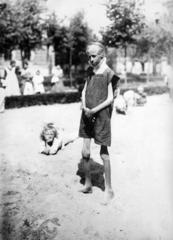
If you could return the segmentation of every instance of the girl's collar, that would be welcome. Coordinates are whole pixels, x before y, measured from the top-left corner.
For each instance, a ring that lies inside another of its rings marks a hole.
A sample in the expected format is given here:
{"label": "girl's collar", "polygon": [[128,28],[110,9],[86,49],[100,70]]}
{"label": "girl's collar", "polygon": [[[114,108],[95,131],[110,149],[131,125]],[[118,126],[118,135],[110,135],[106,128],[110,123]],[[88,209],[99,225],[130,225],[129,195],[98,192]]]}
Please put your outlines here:
{"label": "girl's collar", "polygon": [[104,57],[100,63],[94,68],[93,67],[93,72],[96,74],[102,74],[108,66],[107,66],[106,62],[106,58]]}

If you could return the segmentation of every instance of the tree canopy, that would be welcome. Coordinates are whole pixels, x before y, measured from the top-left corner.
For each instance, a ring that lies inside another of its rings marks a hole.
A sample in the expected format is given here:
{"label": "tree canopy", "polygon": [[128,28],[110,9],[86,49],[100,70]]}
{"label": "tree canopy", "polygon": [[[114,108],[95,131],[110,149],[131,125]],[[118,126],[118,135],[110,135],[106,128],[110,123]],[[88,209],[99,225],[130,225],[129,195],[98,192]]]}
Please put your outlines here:
{"label": "tree canopy", "polygon": [[135,41],[135,36],[140,33],[144,26],[144,17],[141,13],[139,6],[135,0],[128,1],[120,0],[109,0],[106,4],[107,16],[110,20],[111,21],[109,26],[101,31],[103,37],[103,41],[106,46],[115,47],[115,48],[122,47],[125,45],[134,43]]}
{"label": "tree canopy", "polygon": [[11,1],[6,1],[6,6],[1,13],[1,19],[0,24],[1,34],[0,38],[1,52],[5,53],[7,50],[10,51],[18,47],[22,52],[22,58],[28,58],[29,60],[30,55],[30,51],[36,48],[41,46],[42,40],[43,27],[41,23],[41,14],[43,10],[40,6],[38,0],[21,0]]}
{"label": "tree canopy", "polygon": [[134,52],[134,57],[138,58],[140,62],[141,61],[147,61],[149,57],[150,58],[154,59],[156,62],[160,60],[162,56],[167,57],[167,59],[173,62],[173,19],[171,15],[167,15],[169,16],[164,16],[164,18],[161,18],[158,24],[150,24],[144,28],[142,32],[137,36],[136,37],[136,44],[134,47],[135,51]]}
{"label": "tree canopy", "polygon": [[65,26],[64,22],[60,20],[58,20],[55,14],[49,17],[48,21],[47,22],[47,31],[48,35],[49,43],[53,44],[56,56],[56,64],[64,65],[65,64],[72,65],[72,64],[76,66],[80,64],[82,62],[80,61],[85,61],[85,56],[84,58],[86,46],[92,37],[92,32],[88,27],[84,20],[84,13],[83,11],[79,11],[70,19],[69,20],[69,26]]}

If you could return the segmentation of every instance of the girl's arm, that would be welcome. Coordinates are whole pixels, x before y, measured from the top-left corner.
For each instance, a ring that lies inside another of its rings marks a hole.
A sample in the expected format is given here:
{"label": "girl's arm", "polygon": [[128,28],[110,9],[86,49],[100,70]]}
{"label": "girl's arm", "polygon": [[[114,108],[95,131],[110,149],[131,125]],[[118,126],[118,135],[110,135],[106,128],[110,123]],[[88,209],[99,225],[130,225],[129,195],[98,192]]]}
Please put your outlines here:
{"label": "girl's arm", "polygon": [[44,141],[40,141],[39,148],[39,153],[42,153],[48,155],[49,153],[49,149],[47,147],[45,142]]}
{"label": "girl's arm", "polygon": [[44,82],[44,78],[41,74],[38,82],[38,84],[42,84]]}
{"label": "girl's arm", "polygon": [[94,114],[106,107],[112,103],[114,98],[113,93],[112,83],[110,82],[108,86],[108,94],[107,98],[104,102],[92,109],[90,109],[86,108],[85,110],[86,116],[90,118]]}
{"label": "girl's arm", "polygon": [[60,137],[58,138],[54,138],[53,145],[52,145],[50,150],[50,154],[52,154],[52,155],[57,153],[58,150],[62,147],[63,143],[63,139]]}
{"label": "girl's arm", "polygon": [[82,104],[84,111],[86,109],[85,100],[85,95],[87,86],[87,82],[86,80],[83,91],[82,92]]}

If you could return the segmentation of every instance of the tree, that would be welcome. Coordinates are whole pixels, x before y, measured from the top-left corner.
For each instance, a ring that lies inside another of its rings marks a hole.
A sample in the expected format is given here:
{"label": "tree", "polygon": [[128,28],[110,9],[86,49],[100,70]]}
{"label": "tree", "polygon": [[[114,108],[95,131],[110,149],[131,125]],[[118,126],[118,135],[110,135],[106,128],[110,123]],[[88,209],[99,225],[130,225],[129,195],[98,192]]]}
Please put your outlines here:
{"label": "tree", "polygon": [[54,13],[50,15],[46,22],[46,27],[48,39],[47,37],[47,44],[48,48],[51,44],[53,46],[55,54],[55,65],[61,65],[62,67],[66,64],[68,64],[67,48],[68,40],[68,29],[65,25],[64,27],[64,19],[58,19],[55,13]]}
{"label": "tree", "polygon": [[105,29],[102,30],[101,33],[103,37],[103,41],[106,46],[117,48],[124,48],[125,66],[125,73],[126,71],[126,65],[127,45],[135,43],[135,36],[140,33],[144,26],[144,17],[140,11],[139,5],[138,5],[137,1],[133,0],[125,0],[127,1],[121,0],[110,0],[105,4],[106,6],[107,12],[107,16],[110,20],[111,22],[109,26]]}
{"label": "tree", "polygon": [[30,52],[36,48],[40,47],[42,44],[43,30],[43,25],[41,22],[41,14],[43,10],[40,6],[38,0],[18,0],[14,1],[8,0],[6,2],[6,8],[2,11],[1,16],[0,27],[1,31],[0,42],[1,48],[3,52],[11,51],[16,48],[20,48],[21,52],[22,59],[30,59]]}
{"label": "tree", "polygon": [[134,53],[134,57],[138,58],[138,59],[141,63],[142,64],[150,59],[153,59],[153,73],[156,74],[156,63],[160,61],[161,57],[164,56],[170,61],[173,62],[173,19],[171,15],[167,16],[163,16],[165,17],[160,19],[159,24],[150,24],[144,28],[142,32],[136,37],[136,44],[134,48],[135,49]]}
{"label": "tree", "polygon": [[68,42],[67,46],[69,51],[69,67],[70,77],[71,75],[71,69],[72,63],[75,67],[75,70],[80,63],[81,65],[81,60],[84,62],[86,62],[85,53],[87,44],[92,38],[92,30],[88,28],[87,24],[84,21],[84,13],[83,11],[79,11],[70,21],[70,23],[68,35]]}
{"label": "tree", "polygon": [[39,0],[29,0],[31,1],[25,0],[17,0],[14,5],[14,9],[16,16],[15,20],[16,24],[16,30],[17,36],[18,46],[21,51],[21,53],[22,59],[26,59],[24,58],[30,59],[30,56],[31,50],[35,50],[37,48],[41,47],[43,39],[43,34],[44,28],[43,30],[43,25],[41,22],[42,18],[41,17],[42,12],[43,14],[43,10],[39,4]]}
{"label": "tree", "polygon": [[54,46],[55,56],[55,60],[56,64],[60,64],[61,66],[66,65],[68,65],[68,73],[72,81],[71,67],[74,65],[76,70],[78,65],[82,62],[86,62],[85,53],[86,47],[88,43],[92,37],[92,32],[84,21],[84,13],[85,12],[81,11],[75,14],[70,20],[69,26],[64,26],[64,20],[61,20],[57,19],[56,15],[54,13],[51,17],[50,15],[48,22],[47,20],[47,26],[48,42]]}
{"label": "tree", "polygon": [[2,3],[0,6],[1,6],[0,11],[0,49],[0,54],[5,54],[5,57],[9,55],[9,51],[10,52],[14,49],[17,44],[17,36],[15,32],[14,34],[14,30],[13,28],[15,24],[14,22],[15,15],[11,6],[8,2],[6,3]]}

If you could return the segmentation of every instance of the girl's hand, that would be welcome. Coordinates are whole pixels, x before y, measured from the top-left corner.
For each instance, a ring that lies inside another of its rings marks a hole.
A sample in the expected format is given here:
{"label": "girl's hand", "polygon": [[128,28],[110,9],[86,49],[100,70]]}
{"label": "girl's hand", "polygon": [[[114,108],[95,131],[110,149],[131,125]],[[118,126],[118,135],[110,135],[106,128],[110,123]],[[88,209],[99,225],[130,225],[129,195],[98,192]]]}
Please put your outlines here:
{"label": "girl's hand", "polygon": [[93,110],[88,108],[84,108],[85,114],[87,117],[88,118],[92,118],[94,114]]}
{"label": "girl's hand", "polygon": [[47,148],[45,148],[42,153],[48,155],[49,155],[49,149]]}

